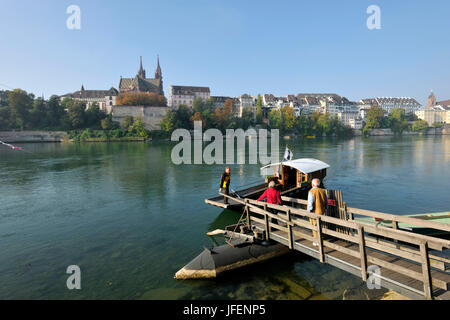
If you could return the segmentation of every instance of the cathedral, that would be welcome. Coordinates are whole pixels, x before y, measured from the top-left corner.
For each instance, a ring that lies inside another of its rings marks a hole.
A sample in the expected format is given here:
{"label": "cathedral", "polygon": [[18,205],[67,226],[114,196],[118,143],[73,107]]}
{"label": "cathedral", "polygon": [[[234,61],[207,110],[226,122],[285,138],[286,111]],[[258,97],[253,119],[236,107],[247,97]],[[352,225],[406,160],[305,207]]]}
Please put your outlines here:
{"label": "cathedral", "polygon": [[123,78],[121,77],[119,85],[119,93],[134,92],[149,92],[156,93],[160,95],[164,95],[163,86],[162,73],[159,61],[159,55],[157,61],[157,65],[155,73],[153,78],[146,78],[146,72],[144,68],[143,69],[142,56],[140,59],[140,67],[137,74],[134,78]]}

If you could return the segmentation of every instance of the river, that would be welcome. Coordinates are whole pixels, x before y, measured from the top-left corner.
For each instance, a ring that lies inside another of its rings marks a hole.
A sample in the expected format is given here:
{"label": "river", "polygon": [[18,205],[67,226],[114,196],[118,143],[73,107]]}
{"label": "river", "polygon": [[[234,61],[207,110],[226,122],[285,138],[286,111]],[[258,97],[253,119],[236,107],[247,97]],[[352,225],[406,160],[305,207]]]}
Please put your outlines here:
{"label": "river", "polygon": [[[299,253],[228,274],[216,280],[176,281],[172,275],[206,247],[213,245],[205,232],[234,223],[239,218],[238,214],[206,205],[203,199],[216,194],[223,165],[174,165],[171,161],[171,150],[174,144],[167,142],[145,143],[23,144],[24,152],[0,147],[0,299],[373,299],[380,297],[386,290],[369,290],[359,278],[309,258]],[[315,157],[331,165],[325,183],[328,188],[342,190],[344,199],[350,206],[391,213],[403,214],[446,211],[450,209],[450,136],[426,136],[422,137],[381,137],[345,139],[319,139],[286,141],[296,157]],[[232,165],[232,188],[260,180],[259,165]],[[81,290],[67,290],[68,265],[78,265],[81,269]],[[284,151],[284,140],[279,149]]]}

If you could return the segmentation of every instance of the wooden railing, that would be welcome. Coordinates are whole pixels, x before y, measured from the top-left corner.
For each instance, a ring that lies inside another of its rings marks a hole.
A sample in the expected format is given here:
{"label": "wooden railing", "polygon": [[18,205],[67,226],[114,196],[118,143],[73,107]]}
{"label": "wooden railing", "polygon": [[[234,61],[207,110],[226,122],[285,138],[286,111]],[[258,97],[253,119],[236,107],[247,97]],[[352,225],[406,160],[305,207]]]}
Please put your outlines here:
{"label": "wooden railing", "polygon": [[[430,252],[430,249],[441,251],[450,248],[450,241],[434,237],[414,233],[396,228],[390,228],[352,220],[344,220],[333,217],[311,213],[303,209],[290,206],[281,206],[249,199],[232,199],[245,205],[248,226],[250,229],[253,222],[262,225],[265,231],[264,235],[267,240],[271,239],[271,229],[278,230],[287,235],[289,249],[296,249],[296,238],[305,239],[317,243],[320,261],[325,262],[324,248],[329,248],[360,260],[362,280],[367,281],[367,267],[370,263],[406,276],[415,280],[423,282],[424,294],[425,298],[432,299],[433,295],[433,286],[448,291],[448,282],[432,276],[431,267],[444,274],[446,270],[445,263],[450,263],[449,259]],[[352,213],[374,217],[395,222],[405,222],[410,224],[443,230],[450,230],[448,225],[436,222],[399,216],[352,208],[347,208]],[[374,250],[392,256],[414,262],[422,266],[421,272],[381,259],[371,254]],[[360,250],[354,250],[336,243],[332,240],[343,240],[357,245]],[[350,234],[334,231],[326,227],[324,223],[352,230]],[[288,197],[281,197],[285,201],[305,205],[307,201]],[[317,231],[316,239],[311,235],[311,231]],[[268,211],[268,209],[276,210],[277,214]],[[278,223],[271,223],[270,219],[275,219]],[[368,248],[373,249],[368,253]],[[312,221],[316,221],[313,226]]]}

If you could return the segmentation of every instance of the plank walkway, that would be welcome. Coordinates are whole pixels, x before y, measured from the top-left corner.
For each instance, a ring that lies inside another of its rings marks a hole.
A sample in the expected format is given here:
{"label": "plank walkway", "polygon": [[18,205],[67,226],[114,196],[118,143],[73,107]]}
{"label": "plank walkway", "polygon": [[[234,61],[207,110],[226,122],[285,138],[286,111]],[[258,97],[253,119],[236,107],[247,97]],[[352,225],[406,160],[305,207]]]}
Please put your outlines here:
{"label": "plank walkway", "polygon": [[[413,299],[424,299],[423,286],[423,282],[408,277],[403,274],[393,271],[387,269],[381,268],[380,272],[381,280],[381,286],[399,293]],[[324,253],[325,257],[324,262],[357,276],[361,276],[361,260],[349,255],[327,247],[324,247]],[[367,255],[372,256],[397,265],[413,270],[417,272],[421,272],[421,266],[412,262],[403,260],[391,255],[386,254],[373,249],[368,249]],[[297,236],[295,238],[295,250],[299,251],[318,260],[320,255],[318,247],[313,246],[313,242]],[[289,245],[288,239],[282,231],[277,230],[271,232],[270,239],[285,245]],[[439,300],[450,300],[450,293],[439,288],[433,287],[433,298]],[[342,240],[331,240],[334,244],[339,245],[355,252],[359,254],[359,246]],[[431,269],[432,276],[444,281],[450,284],[450,274],[445,274]],[[264,232],[265,228],[263,224],[257,223],[253,223],[257,230]],[[312,237],[312,233],[295,227],[295,231],[303,233]]]}
{"label": "plank walkway", "polygon": [[[340,192],[335,194],[338,200],[332,209],[325,215],[318,215],[297,207],[306,205],[306,200],[285,197],[281,197],[285,203],[291,203],[291,207],[269,204],[251,199],[233,199],[244,207],[246,218],[246,228],[257,232],[267,240],[273,240],[305,254],[362,278],[363,281],[379,280],[381,286],[399,293],[413,299],[427,299],[450,300],[449,286],[450,280],[449,268],[450,262],[450,241],[435,237],[415,233],[397,228],[399,223],[406,223],[447,232],[450,232],[450,225],[437,222],[353,208],[347,208]],[[392,222],[392,228],[362,222],[354,219],[354,215],[361,215]],[[372,266],[376,266],[379,272],[373,271]],[[312,245],[314,240],[318,246]]]}

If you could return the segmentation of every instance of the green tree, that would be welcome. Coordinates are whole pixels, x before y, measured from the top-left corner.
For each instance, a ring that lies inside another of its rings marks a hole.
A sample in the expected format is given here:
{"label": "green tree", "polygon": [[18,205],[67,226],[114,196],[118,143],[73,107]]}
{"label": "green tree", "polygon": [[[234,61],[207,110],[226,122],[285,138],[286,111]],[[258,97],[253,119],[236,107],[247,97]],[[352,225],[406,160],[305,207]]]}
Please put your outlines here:
{"label": "green tree", "polygon": [[276,129],[281,129],[279,130],[283,131],[283,124],[281,111],[278,109],[275,108],[271,110],[269,114],[269,124],[271,128]]}
{"label": "green tree", "polygon": [[70,100],[67,104],[69,120],[70,120],[70,124],[72,129],[77,129],[84,128],[86,124],[86,113],[85,111],[86,107],[84,102],[80,101]]}
{"label": "green tree", "polygon": [[193,112],[194,114],[198,112],[201,113],[202,113],[204,109],[204,105],[203,101],[201,97],[198,97],[194,99],[193,104]]}
{"label": "green tree", "polygon": [[256,108],[256,122],[257,124],[261,124],[263,121],[262,103],[262,98],[260,94],[259,93],[257,97]]}
{"label": "green tree", "polygon": [[101,126],[103,130],[112,130],[113,128],[113,122],[111,118],[111,117],[108,116],[101,120]]}
{"label": "green tree", "polygon": [[63,106],[61,105],[59,97],[55,95],[52,95],[49,99],[47,103],[47,125],[52,128],[64,129],[65,128],[64,119],[67,115],[67,114]]}
{"label": "green tree", "polygon": [[128,131],[132,136],[138,136],[147,139],[149,138],[149,133],[145,128],[143,121],[141,117],[136,117],[135,121],[134,122],[130,127]]}
{"label": "green tree", "polygon": [[86,126],[92,128],[99,128],[101,125],[101,120],[105,118],[106,114],[100,110],[100,109],[97,103],[92,103],[88,108],[86,112]]}
{"label": "green tree", "polygon": [[29,113],[32,108],[33,100],[35,95],[29,94],[23,90],[19,89],[15,89],[9,92],[8,98],[8,102],[10,109],[10,123],[13,128],[18,128],[22,130],[24,129],[27,122],[29,118]]}
{"label": "green tree", "polygon": [[170,110],[166,113],[166,114],[161,121],[160,126],[163,131],[170,134],[177,128],[175,128],[176,122],[176,114],[174,111]]}
{"label": "green tree", "polygon": [[294,128],[295,122],[295,116],[293,108],[289,106],[286,106],[281,109],[282,119],[283,130],[286,132],[290,132]]}
{"label": "green tree", "polygon": [[387,121],[389,126],[394,134],[402,134],[403,131],[407,129],[409,125],[407,119],[406,120],[405,110],[401,108],[394,108],[396,109],[392,109],[388,117]]}
{"label": "green tree", "polygon": [[180,105],[176,111],[175,114],[176,114],[175,121],[175,128],[193,129],[192,128],[192,124],[190,120],[192,116],[192,110],[186,105]]}
{"label": "green tree", "polygon": [[125,116],[122,122],[122,127],[126,130],[127,130],[131,127],[134,122],[134,120],[132,116]]}
{"label": "green tree", "polygon": [[428,127],[429,127],[427,122],[424,120],[418,120],[414,122],[412,126],[412,131],[425,133]]}
{"label": "green tree", "polygon": [[1,106],[0,109],[0,131],[7,130],[10,128],[10,110],[9,106]]}
{"label": "green tree", "polygon": [[385,112],[381,107],[377,106],[372,106],[369,110],[366,116],[366,127],[370,129],[373,129],[382,128],[384,123],[384,116]]}
{"label": "green tree", "polygon": [[35,129],[42,129],[47,127],[48,125],[48,112],[47,105],[43,98],[40,97],[34,100],[32,109],[30,110],[29,119],[29,128]]}

